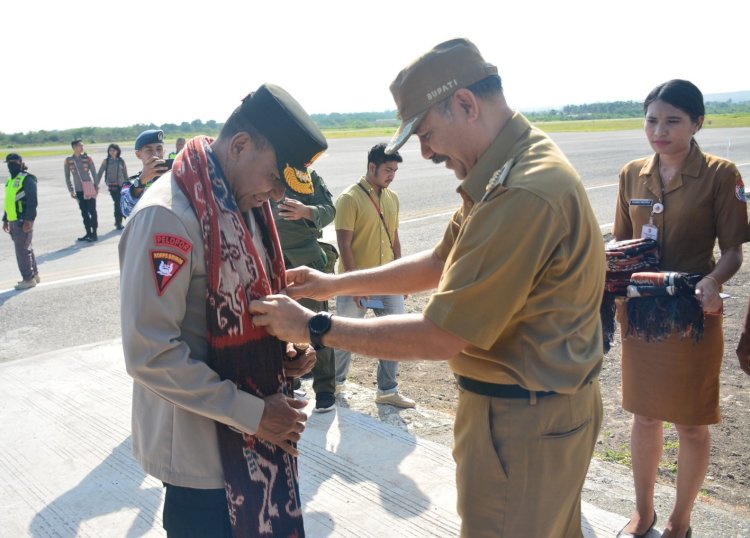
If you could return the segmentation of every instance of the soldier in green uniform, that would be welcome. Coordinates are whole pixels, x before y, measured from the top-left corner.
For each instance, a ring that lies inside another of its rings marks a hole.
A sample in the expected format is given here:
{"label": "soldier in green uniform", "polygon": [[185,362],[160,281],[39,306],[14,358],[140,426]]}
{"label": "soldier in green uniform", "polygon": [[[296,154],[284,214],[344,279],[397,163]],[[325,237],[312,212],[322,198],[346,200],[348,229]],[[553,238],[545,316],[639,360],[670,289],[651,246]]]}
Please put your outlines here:
{"label": "soldier in green uniform", "polygon": [[[314,189],[312,194],[300,194],[287,187],[284,199],[277,203],[272,200],[271,204],[287,268],[306,266],[324,272],[333,273],[335,261],[338,256],[336,249],[332,245],[320,242],[323,228],[332,222],[335,216],[335,207],[332,200],[332,196],[321,176],[312,169],[310,173]],[[333,349],[326,346],[316,351],[317,360],[313,373],[313,386],[316,396],[315,412],[326,412],[334,409],[335,401],[335,362]],[[299,303],[315,311],[328,311],[328,302],[302,298]]]}

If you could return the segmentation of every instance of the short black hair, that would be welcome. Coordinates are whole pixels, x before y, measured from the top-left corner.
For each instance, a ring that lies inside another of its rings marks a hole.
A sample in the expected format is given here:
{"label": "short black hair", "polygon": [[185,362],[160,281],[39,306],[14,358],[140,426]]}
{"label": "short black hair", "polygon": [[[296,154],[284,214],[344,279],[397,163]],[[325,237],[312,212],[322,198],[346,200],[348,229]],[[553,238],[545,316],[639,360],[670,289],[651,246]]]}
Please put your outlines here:
{"label": "short black hair", "polygon": [[705,116],[705,107],[702,92],[692,83],[686,80],[676,79],[672,79],[655,87],[648,95],[643,104],[643,111],[645,116],[649,106],[655,101],[660,100],[669,104],[681,110],[687,114],[694,123],[698,121],[701,116]]}
{"label": "short black hair", "polygon": [[403,160],[399,153],[395,152],[391,154],[386,154],[385,151],[387,144],[381,143],[372,147],[368,152],[368,165],[371,163],[375,164],[376,168],[382,164],[389,162],[396,162],[401,163]]}
{"label": "short black hair", "polygon": [[222,127],[219,134],[219,138],[228,140],[240,132],[246,132],[250,137],[255,145],[260,149],[265,149],[270,145],[270,141],[250,122],[241,113],[241,107],[237,107],[226,121]]}
{"label": "short black hair", "polygon": [[71,148],[75,148],[78,144],[82,144],[82,139],[76,139],[72,141],[71,142]]}

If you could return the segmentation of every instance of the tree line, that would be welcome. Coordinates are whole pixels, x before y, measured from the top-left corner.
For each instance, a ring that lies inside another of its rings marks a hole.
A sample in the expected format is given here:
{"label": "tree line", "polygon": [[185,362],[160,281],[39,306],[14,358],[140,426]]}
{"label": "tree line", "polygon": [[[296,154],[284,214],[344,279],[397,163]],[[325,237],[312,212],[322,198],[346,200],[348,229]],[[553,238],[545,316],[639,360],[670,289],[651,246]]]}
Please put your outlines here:
{"label": "tree line", "polygon": [[[643,117],[643,103],[636,101],[616,101],[614,102],[596,103],[577,105],[568,105],[561,108],[544,111],[537,111],[524,113],[530,121],[555,121],[578,120],[638,118]],[[705,102],[706,115],[745,114],[750,113],[750,101],[736,102],[730,100],[721,102]]]}
{"label": "tree line", "polygon": [[[200,134],[215,136],[224,124],[212,120],[204,121],[197,119],[190,122],[157,124],[136,124],[125,127],[84,127],[61,130],[43,130],[24,133],[0,133],[0,146],[10,148],[22,145],[64,145],[75,139],[80,138],[86,143],[105,143],[135,139],[140,132],[149,129],[161,129],[167,138],[182,136],[187,138]],[[599,119],[632,118],[643,117],[642,103],[635,101],[616,101],[612,102],[564,106],[560,109],[552,109],[544,111],[524,112],[530,120],[535,122],[546,121],[586,120]],[[396,126],[398,122],[395,109],[378,112],[311,114],[312,118],[321,129],[338,130],[350,130],[388,126]],[[719,102],[706,102],[706,114],[750,114],[750,101],[738,102],[728,101]]]}

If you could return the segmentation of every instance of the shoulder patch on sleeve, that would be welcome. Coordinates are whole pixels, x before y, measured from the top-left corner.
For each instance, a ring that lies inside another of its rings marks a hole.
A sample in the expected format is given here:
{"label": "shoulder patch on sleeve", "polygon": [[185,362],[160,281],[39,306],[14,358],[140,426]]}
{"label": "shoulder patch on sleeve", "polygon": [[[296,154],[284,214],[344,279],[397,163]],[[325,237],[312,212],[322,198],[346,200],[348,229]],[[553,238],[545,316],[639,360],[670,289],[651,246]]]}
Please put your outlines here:
{"label": "shoulder patch on sleeve", "polygon": [[166,289],[180,270],[185,264],[186,260],[181,256],[172,252],[151,250],[150,252],[154,278],[158,295],[162,296]]}
{"label": "shoulder patch on sleeve", "polygon": [[176,235],[168,234],[160,234],[154,234],[154,245],[158,247],[173,247],[185,253],[189,253],[192,248],[192,243],[186,239]]}
{"label": "shoulder patch on sleeve", "polygon": [[739,171],[735,172],[736,185],[735,190],[736,197],[739,201],[747,203],[750,199],[747,194]]}

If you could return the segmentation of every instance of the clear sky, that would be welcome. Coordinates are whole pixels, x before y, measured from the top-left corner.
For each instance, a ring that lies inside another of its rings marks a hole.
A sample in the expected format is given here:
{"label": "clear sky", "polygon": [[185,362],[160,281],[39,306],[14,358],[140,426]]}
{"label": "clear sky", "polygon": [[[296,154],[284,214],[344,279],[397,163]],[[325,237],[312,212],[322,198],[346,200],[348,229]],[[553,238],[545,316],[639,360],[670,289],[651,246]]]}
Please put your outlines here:
{"label": "clear sky", "polygon": [[208,0],[135,0],[108,2],[85,0],[11,0],[2,7],[5,39],[0,96],[0,131],[7,133],[86,126],[123,126],[139,123],[178,123],[195,119],[223,121],[244,96],[267,80],[285,87],[309,113],[381,111],[395,109],[388,86],[401,68],[436,44],[452,37],[467,37],[476,43],[486,60],[498,66],[509,105],[521,110],[614,100],[642,100],[652,87],[671,78],[688,78],[706,93],[750,90],[750,0],[631,0],[627,1],[587,0],[460,0],[288,1]]}

